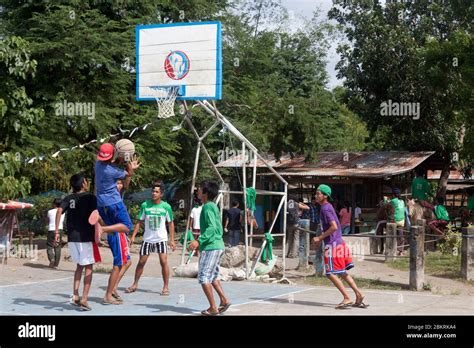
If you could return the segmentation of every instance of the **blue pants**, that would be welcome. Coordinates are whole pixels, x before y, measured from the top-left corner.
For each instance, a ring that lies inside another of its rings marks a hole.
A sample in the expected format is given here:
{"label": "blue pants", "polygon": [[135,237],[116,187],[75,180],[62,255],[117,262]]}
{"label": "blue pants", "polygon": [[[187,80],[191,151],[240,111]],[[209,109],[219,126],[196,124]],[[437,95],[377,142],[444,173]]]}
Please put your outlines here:
{"label": "blue pants", "polygon": [[238,230],[229,230],[229,240],[230,238],[229,242],[231,246],[236,246],[239,244],[240,240],[240,229]]}

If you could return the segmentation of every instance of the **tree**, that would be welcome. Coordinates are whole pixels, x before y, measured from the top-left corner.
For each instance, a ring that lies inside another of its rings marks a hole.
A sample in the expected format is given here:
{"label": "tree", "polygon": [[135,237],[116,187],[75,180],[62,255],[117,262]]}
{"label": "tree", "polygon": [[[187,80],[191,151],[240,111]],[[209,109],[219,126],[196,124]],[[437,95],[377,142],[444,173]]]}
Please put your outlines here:
{"label": "tree", "polygon": [[32,107],[32,100],[25,91],[25,82],[33,77],[36,70],[37,62],[31,58],[27,42],[19,37],[10,37],[0,42],[0,78],[2,82],[0,86],[0,137],[0,199],[11,199],[28,194],[31,188],[29,181],[20,172],[23,156],[23,147],[32,146],[38,139],[32,136],[28,130],[35,126],[38,121],[43,117],[43,109]]}
{"label": "tree", "polygon": [[[450,1],[441,3],[425,0],[413,2],[382,4],[378,1],[348,1],[337,0],[330,12],[330,18],[337,20],[343,28],[349,43],[340,46],[341,60],[337,65],[339,72],[338,76],[346,79],[348,106],[366,122],[370,133],[384,149],[413,150],[435,150],[443,158],[444,164],[439,193],[444,194],[454,152],[460,155],[472,165],[472,155],[467,154],[465,146],[471,142],[472,131],[466,132],[467,128],[471,129],[469,117],[472,112],[472,23],[473,5],[467,2]],[[384,108],[391,102],[401,105],[419,106],[420,115],[411,114],[404,117],[384,116]]]}
{"label": "tree", "polygon": [[[61,152],[57,158],[51,158],[51,154],[62,148],[68,148],[106,137],[110,134],[120,134],[111,141],[131,133],[121,133],[121,129],[129,129],[149,123],[154,123],[145,131],[137,132],[134,140],[146,167],[134,179],[134,185],[147,185],[155,178],[175,175],[178,164],[180,145],[176,140],[177,134],[169,131],[174,121],[158,121],[156,117],[156,106],[151,103],[136,103],[135,98],[135,75],[134,71],[135,57],[135,25],[162,22],[204,20],[215,17],[218,12],[225,9],[227,1],[221,0],[210,2],[201,0],[185,1],[87,1],[23,2],[0,0],[2,26],[0,36],[9,37],[16,34],[29,42],[32,58],[37,61],[36,78],[25,83],[25,90],[31,98],[32,106],[44,110],[44,117],[38,118],[24,126],[21,130],[37,141],[22,145],[27,157],[46,155],[45,159],[19,168],[31,181],[34,194],[57,183],[63,191],[68,189],[68,178],[72,173],[83,170],[92,178],[94,158],[99,143],[92,143],[81,151]],[[68,113],[61,109],[61,105],[69,102],[94,105],[95,115],[81,115]]]}

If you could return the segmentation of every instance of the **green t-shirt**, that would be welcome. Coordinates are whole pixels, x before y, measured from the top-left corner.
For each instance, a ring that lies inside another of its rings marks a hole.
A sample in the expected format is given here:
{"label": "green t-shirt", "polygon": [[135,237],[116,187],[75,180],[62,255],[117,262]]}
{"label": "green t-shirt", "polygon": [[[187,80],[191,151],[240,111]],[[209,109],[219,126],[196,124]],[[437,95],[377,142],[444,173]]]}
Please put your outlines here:
{"label": "green t-shirt", "polygon": [[389,202],[393,205],[394,209],[394,219],[396,223],[405,219],[405,206],[404,201],[397,198],[394,198]]}
{"label": "green t-shirt", "polygon": [[156,243],[169,240],[166,227],[166,222],[170,222],[173,221],[173,216],[171,206],[167,202],[163,201],[156,205],[152,200],[143,201],[138,214],[138,219],[145,222],[145,226],[143,238],[143,242]]}
{"label": "green t-shirt", "polygon": [[467,205],[468,209],[473,213],[474,213],[474,194],[473,194],[468,198]]}
{"label": "green t-shirt", "polygon": [[413,179],[411,188],[412,190],[412,198],[422,200],[426,200],[427,196],[431,189],[429,182],[424,178],[422,177],[417,177]]}
{"label": "green t-shirt", "polygon": [[200,251],[215,250],[224,250],[225,248],[223,240],[223,231],[219,209],[215,203],[210,201],[203,205],[200,217],[200,235],[198,239]]}
{"label": "green t-shirt", "polygon": [[450,221],[448,212],[444,206],[445,205],[436,205],[435,208],[435,214],[438,220],[441,220]]}

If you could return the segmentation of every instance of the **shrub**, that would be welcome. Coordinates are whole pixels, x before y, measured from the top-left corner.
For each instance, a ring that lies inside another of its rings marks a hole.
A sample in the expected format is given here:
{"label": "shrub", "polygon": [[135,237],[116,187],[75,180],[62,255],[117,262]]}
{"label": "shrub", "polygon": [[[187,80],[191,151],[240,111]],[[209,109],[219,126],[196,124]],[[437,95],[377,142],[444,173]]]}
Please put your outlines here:
{"label": "shrub", "polygon": [[456,232],[451,224],[450,223],[447,227],[447,231],[445,235],[445,237],[441,242],[439,246],[440,251],[444,254],[460,254],[461,247],[462,237],[460,232]]}

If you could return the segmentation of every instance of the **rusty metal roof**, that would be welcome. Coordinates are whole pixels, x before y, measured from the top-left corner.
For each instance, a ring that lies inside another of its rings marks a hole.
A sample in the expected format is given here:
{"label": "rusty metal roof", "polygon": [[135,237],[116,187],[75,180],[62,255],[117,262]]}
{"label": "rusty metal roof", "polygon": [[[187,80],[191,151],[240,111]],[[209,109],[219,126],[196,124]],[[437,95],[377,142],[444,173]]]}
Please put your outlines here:
{"label": "rusty metal roof", "polygon": [[[303,155],[297,155],[292,158],[288,155],[283,155],[277,163],[274,157],[267,155],[263,156],[271,166],[277,170],[280,175],[285,176],[305,176],[344,177],[361,177],[376,178],[396,175],[405,173],[415,168],[429,157],[436,152],[430,151],[411,152],[405,151],[389,151],[385,152],[318,152],[314,163],[306,163]],[[244,156],[239,154],[217,164],[217,167],[241,167]],[[264,164],[261,160],[257,160],[257,168],[265,168]],[[248,167],[253,165],[253,160],[251,157],[247,163]],[[270,173],[262,173],[258,175],[274,175]]]}

